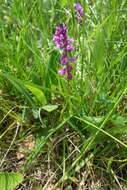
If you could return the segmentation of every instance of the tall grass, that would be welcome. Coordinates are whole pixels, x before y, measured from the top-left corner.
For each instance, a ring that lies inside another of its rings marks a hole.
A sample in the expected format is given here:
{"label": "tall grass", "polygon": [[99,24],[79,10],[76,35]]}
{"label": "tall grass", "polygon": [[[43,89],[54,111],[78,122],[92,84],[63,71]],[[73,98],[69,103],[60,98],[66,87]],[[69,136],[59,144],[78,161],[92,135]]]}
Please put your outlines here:
{"label": "tall grass", "polygon": [[[121,1],[117,0],[108,1],[100,0],[79,0],[84,9],[85,16],[81,25],[75,19],[74,0],[62,0],[58,1],[54,0],[34,0],[28,1],[10,0],[0,0],[1,7],[0,12],[0,89],[0,136],[3,156],[9,147],[5,143],[13,141],[12,134],[16,129],[17,121],[20,126],[18,134],[9,152],[17,151],[17,145],[26,138],[28,134],[33,134],[36,143],[34,148],[28,155],[21,169],[21,171],[27,174],[32,164],[34,165],[43,153],[47,160],[50,151],[51,163],[55,165],[55,172],[43,184],[43,189],[47,189],[56,173],[57,177],[55,181],[54,190],[59,185],[61,189],[66,188],[78,189],[82,189],[80,183],[81,179],[78,175],[86,171],[89,174],[83,174],[87,177],[83,180],[84,188],[90,189],[90,183],[89,176],[91,180],[94,172],[97,179],[102,171],[104,180],[100,181],[102,186],[107,182],[107,187],[103,187],[103,190],[109,187],[116,188],[122,188],[121,184],[126,184],[126,166],[127,146],[126,142],[127,128],[127,114],[126,99],[127,89],[126,85],[127,79],[127,66],[126,62],[127,56],[127,37],[126,33],[127,27],[127,4],[126,0]],[[75,49],[73,55],[77,57],[77,61],[73,65],[73,79],[68,82],[65,77],[59,75],[58,71],[60,68],[60,52],[54,45],[53,38],[55,27],[64,22],[68,27],[68,34],[70,38],[73,36]],[[8,163],[5,158],[5,163],[1,169],[2,172]],[[51,107],[51,105],[58,105],[58,107]],[[50,105],[49,109],[44,106]],[[48,152],[45,151],[48,146]]]}

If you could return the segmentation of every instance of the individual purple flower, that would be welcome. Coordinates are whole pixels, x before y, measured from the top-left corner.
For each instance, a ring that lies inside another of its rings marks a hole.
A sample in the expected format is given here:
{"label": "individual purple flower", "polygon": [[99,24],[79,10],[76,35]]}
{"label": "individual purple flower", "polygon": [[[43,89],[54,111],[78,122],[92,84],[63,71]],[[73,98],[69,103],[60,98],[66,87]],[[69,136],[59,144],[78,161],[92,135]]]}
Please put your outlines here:
{"label": "individual purple flower", "polygon": [[71,45],[67,45],[65,49],[65,51],[70,52],[74,50],[74,46]]}
{"label": "individual purple flower", "polygon": [[80,3],[76,3],[75,2],[74,7],[76,11],[76,17],[79,23],[82,24],[82,18],[84,15],[84,10]]}
{"label": "individual purple flower", "polygon": [[67,71],[67,69],[62,69],[57,72],[61,75],[66,75]]}
{"label": "individual purple flower", "polygon": [[67,70],[69,73],[72,71],[72,65],[68,65]]}
{"label": "individual purple flower", "polygon": [[80,3],[75,3],[74,6],[75,10],[79,13],[82,18],[84,14],[84,12],[83,8]]}
{"label": "individual purple flower", "polygon": [[66,25],[64,24],[59,25],[61,26],[56,27],[55,34],[54,33],[53,41],[54,41],[56,46],[58,49],[62,49],[63,53],[63,54],[60,59],[61,63],[61,64],[63,67],[62,69],[57,72],[61,75],[67,75],[67,79],[70,80],[72,79],[72,77],[71,73],[73,69],[72,70],[72,65],[69,63],[72,62],[76,61],[76,58],[74,57],[68,57],[68,53],[74,50],[74,46],[71,44],[75,41],[74,40],[73,38],[69,39],[68,38],[68,34],[67,36],[68,29]]}
{"label": "individual purple flower", "polygon": [[72,75],[70,74],[67,76],[68,80],[72,80]]}
{"label": "individual purple flower", "polygon": [[76,57],[72,57],[70,58],[66,56],[61,56],[60,61],[61,59],[61,64],[64,65],[70,64],[69,63],[69,62],[73,62],[76,61],[77,58]]}
{"label": "individual purple flower", "polygon": [[74,39],[72,38],[68,40],[67,41],[68,46],[69,45],[74,42]]}
{"label": "individual purple flower", "polygon": [[70,57],[72,58],[68,58],[69,63],[70,62],[73,62],[77,60],[77,58],[75,57]]}

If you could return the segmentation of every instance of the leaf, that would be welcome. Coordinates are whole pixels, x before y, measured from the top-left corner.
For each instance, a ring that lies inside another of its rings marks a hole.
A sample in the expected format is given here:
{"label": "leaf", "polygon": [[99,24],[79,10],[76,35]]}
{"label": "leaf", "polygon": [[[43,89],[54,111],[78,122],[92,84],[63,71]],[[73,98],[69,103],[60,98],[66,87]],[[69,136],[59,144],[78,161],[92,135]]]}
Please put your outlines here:
{"label": "leaf", "polygon": [[47,106],[43,106],[42,109],[48,112],[51,112],[57,109],[58,107],[58,105],[45,105]]}
{"label": "leaf", "polygon": [[112,121],[114,125],[119,125],[117,126],[122,125],[123,126],[127,124],[127,119],[123,117],[118,115],[119,116],[116,115],[112,117]]}
{"label": "leaf", "polygon": [[25,84],[25,86],[28,90],[32,92],[32,93],[36,98],[42,105],[45,105],[47,102],[46,98],[43,92],[39,89],[33,85]]}
{"label": "leaf", "polygon": [[61,3],[62,8],[63,7],[67,4],[67,0],[62,0]]}
{"label": "leaf", "polygon": [[39,117],[39,110],[32,109],[32,114],[34,118],[34,119],[38,119]]}
{"label": "leaf", "polygon": [[106,130],[108,131],[106,132],[110,132],[109,133],[114,135],[119,134],[124,134],[124,136],[127,132],[127,119],[121,116],[116,116],[118,115],[114,116],[113,116],[111,121],[112,121],[113,124],[111,128]]}
{"label": "leaf", "polygon": [[82,118],[86,119],[86,120],[91,122],[95,124],[100,124],[104,119],[104,117],[100,117],[90,116],[83,115],[85,116]]}
{"label": "leaf", "polygon": [[54,50],[54,52],[53,50],[50,54],[49,64],[47,65],[46,76],[46,83],[50,82],[51,80],[53,84],[57,84],[57,77],[56,77],[58,74],[58,70],[59,56],[58,52]]}
{"label": "leaf", "polygon": [[16,88],[18,92],[20,92],[23,96],[24,94],[24,96],[30,104],[33,104],[33,101],[31,97],[29,92],[20,81],[11,75],[5,72],[0,72],[0,76],[4,76],[3,77],[7,79],[5,80],[8,80],[14,87],[15,88]]}
{"label": "leaf", "polygon": [[[51,89],[52,84],[53,85],[57,85],[58,83],[57,79],[58,73],[59,57],[59,55],[57,51],[55,50],[54,50],[50,53],[49,64],[48,62],[45,74],[45,78],[44,76],[45,80],[45,86],[49,89]],[[46,92],[46,96],[49,100],[51,97],[51,95],[52,91],[48,91]]]}
{"label": "leaf", "polygon": [[0,190],[12,190],[23,181],[23,175],[19,173],[0,173]]}

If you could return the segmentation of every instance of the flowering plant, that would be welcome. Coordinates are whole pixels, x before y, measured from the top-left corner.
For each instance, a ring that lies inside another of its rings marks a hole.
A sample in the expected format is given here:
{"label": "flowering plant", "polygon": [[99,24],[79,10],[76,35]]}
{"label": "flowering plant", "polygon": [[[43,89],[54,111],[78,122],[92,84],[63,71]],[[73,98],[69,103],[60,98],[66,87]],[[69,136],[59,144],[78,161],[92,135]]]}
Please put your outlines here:
{"label": "flowering plant", "polygon": [[80,25],[81,23],[82,25],[82,18],[84,15],[84,10],[82,6],[81,7],[80,3],[76,3],[75,2],[74,7],[76,11],[76,17]]}
{"label": "flowering plant", "polygon": [[66,25],[64,24],[59,25],[61,26],[56,27],[55,31],[55,35],[54,35],[53,39],[57,48],[62,49],[62,55],[60,59],[62,67],[62,69],[57,72],[61,75],[67,75],[67,79],[70,80],[72,79],[72,75],[71,73],[73,69],[71,62],[72,62],[76,61],[76,57],[68,57],[68,53],[73,51],[74,50],[74,46],[72,44],[74,41],[73,37],[72,39],[68,39],[67,33],[68,29]]}

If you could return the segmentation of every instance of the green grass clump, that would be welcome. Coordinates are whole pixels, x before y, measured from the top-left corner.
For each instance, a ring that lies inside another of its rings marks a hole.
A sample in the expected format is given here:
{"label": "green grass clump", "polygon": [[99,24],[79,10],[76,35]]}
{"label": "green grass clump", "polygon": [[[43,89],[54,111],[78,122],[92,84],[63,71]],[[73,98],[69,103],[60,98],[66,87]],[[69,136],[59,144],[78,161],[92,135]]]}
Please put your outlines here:
{"label": "green grass clump", "polygon": [[[126,177],[127,151],[127,108],[126,104],[127,100],[127,37],[126,33],[127,29],[127,2],[118,0],[107,1],[101,0],[78,0],[84,10],[84,16],[81,24],[78,23],[75,15],[74,4],[77,1],[71,0],[32,0],[28,1],[24,0],[0,0],[1,7],[0,12],[0,120],[0,172],[20,172],[24,174],[24,182],[16,189],[28,189],[33,188],[37,190],[42,189],[72,189],[76,190],[93,189],[124,189],[127,183]],[[54,32],[56,27],[62,23],[68,25],[68,34],[69,38],[74,38],[74,43],[75,49],[72,55],[78,58],[73,65],[73,79],[69,81],[63,76],[59,75],[61,51],[57,49],[53,41]]]}

